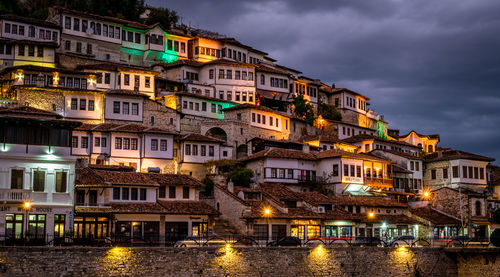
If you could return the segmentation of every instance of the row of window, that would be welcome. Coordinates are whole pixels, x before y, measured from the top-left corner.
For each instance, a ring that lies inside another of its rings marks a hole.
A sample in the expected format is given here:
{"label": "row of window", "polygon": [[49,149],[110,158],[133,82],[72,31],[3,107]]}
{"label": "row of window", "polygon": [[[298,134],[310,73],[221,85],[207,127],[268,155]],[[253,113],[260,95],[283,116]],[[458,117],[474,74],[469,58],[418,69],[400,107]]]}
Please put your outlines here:
{"label": "row of window", "polygon": [[221,50],[211,48],[195,46],[195,55],[204,55],[211,56],[219,58],[221,57]]}
{"label": "row of window", "polygon": [[[57,86],[60,87],[87,89],[87,80],[84,78],[73,77],[61,76],[57,81]],[[44,86],[54,86],[54,77],[49,75],[41,74],[25,74],[22,82],[26,85],[36,85],[38,81],[42,82]]]}
{"label": "row of window", "polygon": [[[173,199],[177,198],[176,197],[176,191],[177,191],[175,186],[169,186],[168,189],[168,198]],[[182,198],[185,199],[189,199],[190,192],[190,188],[188,187],[183,187],[182,194]],[[165,186],[161,186],[159,189],[159,192],[158,197],[161,198],[167,198],[166,195],[166,188]]]}
{"label": "row of window", "polygon": [[394,178],[393,183],[393,187],[396,189],[405,189],[420,190],[423,188],[422,185],[422,180],[420,179],[415,179],[409,178],[411,179],[405,178]]}
{"label": "row of window", "polygon": [[[207,156],[207,145],[185,144],[185,155],[188,156],[199,156],[197,155],[203,156]],[[208,146],[208,156],[210,157],[214,157],[215,151],[215,147],[213,146]],[[198,153],[198,146],[200,146],[200,153]]]}
{"label": "row of window", "polygon": [[[134,75],[134,86],[135,88],[139,88],[140,86],[140,75]],[[151,77],[147,76],[144,77],[145,85],[144,83],[145,88],[150,88],[151,86]],[[125,86],[129,86],[130,84],[130,74],[124,74],[124,84]],[[118,78],[120,78],[120,75],[118,75]],[[120,79],[118,81],[120,84]]]}
{"label": "row of window", "polygon": [[[85,52],[86,54],[91,55],[93,54],[93,45],[90,43],[86,43],[86,46],[85,51],[82,50],[83,45],[82,42],[77,41],[76,43],[75,41],[75,48],[74,52],[82,54],[81,53]],[[64,50],[67,51],[72,51],[71,44],[72,46],[72,44],[71,40],[65,40],[64,43]]]}
{"label": "row of window", "polygon": [[167,140],[163,139],[157,140],[159,139],[151,139],[151,151],[159,151],[157,150],[163,151],[167,151]]}
{"label": "row of window", "polygon": [[[462,173],[461,177],[463,178],[484,180],[485,179],[484,168],[475,167],[469,166],[462,166]],[[459,166],[453,166],[452,169],[452,177],[454,178],[458,178],[460,177]],[[448,180],[449,176],[448,168],[443,168],[442,170],[443,178]],[[437,180],[437,169],[432,169],[431,172],[431,179],[435,180],[436,178]]]}
{"label": "row of window", "polygon": [[140,201],[145,201],[147,197],[146,196],[146,189],[144,188],[127,188],[121,187],[123,188],[113,188],[113,200],[122,200],[129,201],[127,200],[135,201],[142,200]]}
{"label": "row of window", "polygon": [[66,129],[50,128],[41,127],[33,126],[11,126],[13,125],[0,128],[0,138],[2,139],[2,143],[25,144],[32,145],[47,145],[56,146],[69,147],[70,130]]}
{"label": "row of window", "polygon": [[0,55],[12,55],[12,45],[8,44],[0,43]]}
{"label": "row of window", "polygon": [[[33,181],[32,186],[34,192],[46,192],[46,171],[42,170],[34,170],[32,178]],[[67,193],[67,186],[68,176],[66,171],[57,171],[55,174],[55,182],[54,186],[55,188],[55,192],[62,193]],[[11,169],[11,189],[23,189],[24,179],[24,169]]]}
{"label": "row of window", "polygon": [[316,87],[308,86],[304,85],[306,84],[296,83],[295,84],[295,92],[301,94],[306,94],[311,97],[317,97],[317,89]]}
{"label": "row of window", "polygon": [[[24,232],[25,215],[21,214],[6,214],[5,217],[6,220],[5,225],[5,233],[6,237],[10,238],[21,239]],[[26,230],[30,237],[37,239],[40,238],[44,238],[46,234],[46,214],[29,214],[27,224],[27,230]],[[54,214],[54,238],[61,238],[64,236],[65,222],[65,214]]]}
{"label": "row of window", "polygon": [[281,169],[275,168],[271,168],[271,178],[288,179],[293,179],[294,177],[293,172],[295,171],[292,169],[285,169],[279,168]]}
{"label": "row of window", "polygon": [[186,52],[186,43],[184,42],[180,42],[175,40],[167,39],[167,50],[172,51],[184,53]]}
{"label": "row of window", "polygon": [[[271,77],[270,80],[270,86],[273,87],[279,88],[283,88],[287,89],[288,87],[288,80],[286,79],[277,78]],[[265,85],[265,75],[262,74],[261,77],[261,85]]]}
{"label": "row of window", "polygon": [[[72,98],[71,101],[71,110],[81,110],[94,111],[95,107],[95,105],[94,100],[88,100],[83,98],[77,99],[79,98]],[[78,108],[78,104],[79,102],[79,106]]]}
{"label": "row of window", "polygon": [[[200,111],[200,103],[196,102],[188,101],[183,101],[183,110],[189,110]],[[217,105],[213,103],[211,105],[211,112],[213,113],[217,113],[221,114],[223,113],[222,108],[223,110],[222,105]],[[207,110],[207,102],[203,102],[205,101],[201,102],[201,111],[206,112]]]}
{"label": "row of window", "polygon": [[[253,79],[253,72],[242,71],[238,70],[234,70],[234,79],[237,80],[247,80],[252,81]],[[233,70],[229,70],[219,69],[219,72],[218,79],[233,79]],[[210,69],[209,72],[209,79],[214,79],[214,69]]]}
{"label": "row of window", "polygon": [[[138,138],[128,138],[116,137],[115,140],[115,149],[132,150],[138,150]],[[167,140],[163,139],[157,140],[159,139],[151,139],[151,151],[167,151]],[[103,147],[103,148],[107,147],[107,137],[96,137],[94,143],[95,147]],[[88,138],[88,136],[81,137],[81,148],[86,149],[88,148]],[[79,136],[72,136],[72,148],[78,148],[79,144]]]}
{"label": "row of window", "polygon": [[420,171],[420,162],[416,161],[414,162],[415,161],[410,161],[410,170],[413,171]]}
{"label": "row of window", "polygon": [[[102,73],[100,72],[95,74],[96,76],[96,83],[101,84],[110,84],[111,73]],[[104,74],[104,79],[103,77]]]}
{"label": "row of window", "polygon": [[[80,148],[86,149],[88,148],[88,144],[89,140],[87,136],[83,136],[85,137],[81,137],[81,146]],[[79,137],[77,136],[73,136],[72,139],[72,144],[71,142],[72,148],[79,148]]]}
{"label": "row of window", "polygon": [[[137,115],[139,114],[139,103],[131,103],[127,102],[113,101],[113,113],[117,114],[130,115],[128,114]],[[131,105],[131,109],[130,111],[130,107]]]}
{"label": "row of window", "polygon": [[231,91],[227,91],[225,95],[227,97],[224,97],[224,91],[219,91],[218,99],[219,98],[223,100],[241,102],[247,102],[253,103],[254,99],[254,93],[252,92],[245,92],[235,91],[234,97],[234,101],[233,98],[233,92]]}
{"label": "row of window", "polygon": [[[83,19],[81,20],[78,18],[73,18],[73,23],[71,17],[65,16],[65,29],[84,32],[84,33],[91,32],[95,35],[101,35],[105,37],[115,38],[120,39],[120,27],[111,25],[98,23],[90,21],[90,26],[88,20]],[[81,27],[79,26],[81,21]]]}
{"label": "row of window", "polygon": [[187,71],[185,75],[184,81],[185,80],[187,80],[198,81],[199,77],[198,79],[198,73],[191,72]]}
{"label": "row of window", "polygon": [[[356,134],[355,129],[353,128],[343,126],[342,129],[342,133],[344,136],[348,136],[350,137],[352,133],[352,136],[355,136]],[[367,131],[366,130],[360,131],[362,130],[358,130],[358,135],[361,134],[367,134]],[[372,132],[368,133],[368,134],[373,135],[373,133]]]}
{"label": "row of window", "polygon": [[[254,123],[266,125],[267,124],[266,121],[267,116],[266,115],[252,112],[252,122]],[[280,122],[279,117],[268,116],[269,120],[268,119],[269,126],[278,127],[280,126]]]}
{"label": "row of window", "polygon": [[137,150],[138,148],[138,139],[136,138],[128,138],[116,137],[115,140],[115,149],[132,150]]}
{"label": "row of window", "polygon": [[[5,23],[4,29],[5,33],[9,33],[15,35],[24,36],[25,34],[25,28],[23,25],[19,25],[15,24]],[[50,40],[57,41],[58,36],[58,32],[44,29],[39,29],[38,35],[38,39],[43,40]],[[36,30],[34,26],[29,26],[28,31],[28,37],[35,38],[36,38]]]}
{"label": "row of window", "polygon": [[[21,43],[18,47],[18,56],[24,56],[26,55],[25,51],[26,49],[26,45],[22,44]],[[32,57],[34,57],[35,55],[35,46],[33,45],[28,45],[28,51],[27,56]],[[38,57],[43,57],[44,55],[44,48],[41,46],[36,46],[36,56]]]}

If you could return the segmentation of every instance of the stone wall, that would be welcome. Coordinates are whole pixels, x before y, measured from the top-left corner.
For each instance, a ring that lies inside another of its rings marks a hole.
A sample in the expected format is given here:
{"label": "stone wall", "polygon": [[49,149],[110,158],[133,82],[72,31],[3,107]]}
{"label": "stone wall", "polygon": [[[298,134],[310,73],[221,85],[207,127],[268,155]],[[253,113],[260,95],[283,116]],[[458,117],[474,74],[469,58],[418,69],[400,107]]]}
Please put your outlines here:
{"label": "stone wall", "polygon": [[499,249],[489,250],[474,250],[469,253],[460,249],[458,253],[436,248],[397,249],[393,248],[277,248],[228,248],[223,247],[193,248],[125,248],[121,247],[109,248],[0,248],[0,275],[5,276],[474,276],[480,274],[485,277],[500,275],[500,253]]}

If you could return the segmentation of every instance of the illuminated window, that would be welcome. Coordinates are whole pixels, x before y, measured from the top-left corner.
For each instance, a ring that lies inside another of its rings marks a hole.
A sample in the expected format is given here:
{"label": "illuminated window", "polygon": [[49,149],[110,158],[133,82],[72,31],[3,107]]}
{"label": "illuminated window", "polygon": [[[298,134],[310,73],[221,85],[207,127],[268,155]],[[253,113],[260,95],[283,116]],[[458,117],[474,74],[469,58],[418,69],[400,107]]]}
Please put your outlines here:
{"label": "illuminated window", "polygon": [[28,232],[32,238],[37,239],[45,239],[46,215],[42,214],[29,214]]}
{"label": "illuminated window", "polygon": [[33,172],[33,191],[38,192],[44,192],[45,186],[45,171],[39,171],[37,170]]}
{"label": "illuminated window", "polygon": [[63,193],[65,193],[67,190],[67,172],[63,171],[60,171],[56,172],[56,192]]}
{"label": "illuminated window", "polygon": [[64,236],[65,228],[65,215],[63,214],[57,214],[55,215],[54,216],[54,236],[57,238],[61,238]]}

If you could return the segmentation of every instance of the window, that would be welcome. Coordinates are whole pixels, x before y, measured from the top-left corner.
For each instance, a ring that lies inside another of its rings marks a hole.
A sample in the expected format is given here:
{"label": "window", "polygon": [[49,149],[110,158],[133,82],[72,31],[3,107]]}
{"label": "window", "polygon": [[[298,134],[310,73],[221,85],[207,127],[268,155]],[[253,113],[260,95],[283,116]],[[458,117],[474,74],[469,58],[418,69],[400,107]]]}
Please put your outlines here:
{"label": "window", "polygon": [[138,189],[136,188],[131,188],[131,200],[138,200]]}
{"label": "window", "polygon": [[206,102],[202,102],[202,111],[207,111],[207,103]]}
{"label": "window", "polygon": [[115,149],[122,149],[122,138],[115,138]]}
{"label": "window", "polygon": [[158,196],[160,198],[166,198],[166,189],[163,185],[162,187],[159,187]]}
{"label": "window", "polygon": [[198,154],[198,145],[192,145],[192,154],[193,156],[197,156]]}
{"label": "window", "polygon": [[164,139],[160,140],[160,151],[167,151],[167,140],[162,140]]}
{"label": "window", "polygon": [[210,69],[209,72],[209,79],[214,79],[214,69]]}
{"label": "window", "polygon": [[475,205],[475,215],[477,216],[481,216],[482,214],[482,207],[481,202],[480,200],[476,200]]}
{"label": "window", "polygon": [[465,166],[463,166],[462,170],[462,174],[463,176],[461,177],[466,178],[467,178],[467,167]]}
{"label": "window", "polygon": [[55,215],[54,216],[54,235],[56,238],[60,238],[64,236],[65,222],[65,215],[63,214],[57,214]]}
{"label": "window", "polygon": [[33,191],[38,192],[44,192],[45,188],[45,171],[39,171],[37,170],[33,172]]}
{"label": "window", "polygon": [[43,47],[42,46],[38,46],[37,49],[37,57],[43,57],[44,55]]}
{"label": "window", "polygon": [[151,84],[151,82],[150,77],[145,77],[145,88],[150,88]]}
{"label": "window", "polygon": [[211,111],[212,113],[216,113],[216,105],[215,104],[211,104]]}
{"label": "window", "polygon": [[469,179],[473,179],[474,178],[473,173],[473,167],[468,167],[468,175]]}
{"label": "window", "polygon": [[174,186],[169,186],[169,198],[174,199],[172,198],[176,198],[176,187]]}
{"label": "window", "polygon": [[95,107],[94,100],[89,100],[88,103],[88,111],[94,111]]}
{"label": "window", "polygon": [[431,170],[431,179],[435,180],[436,178],[436,169],[432,169],[434,170]]}
{"label": "window", "polygon": [[356,177],[360,178],[361,176],[361,166],[356,166]]}
{"label": "window", "polygon": [[67,17],[66,15],[65,20],[65,29],[71,29],[71,17]]}
{"label": "window", "polygon": [[120,188],[113,188],[113,200],[119,200],[120,198]]}
{"label": "window", "polygon": [[354,165],[350,165],[350,175],[351,177],[355,177],[355,166]]}
{"label": "window", "polygon": [[484,168],[480,168],[479,171],[480,175],[480,179],[483,180],[484,180],[485,177],[484,172]]}
{"label": "window", "polygon": [[96,147],[100,147],[101,142],[100,137],[95,137],[95,141],[94,146]]}
{"label": "window", "polygon": [[65,193],[67,190],[67,172],[63,171],[60,171],[56,172],[56,192],[61,193]]}
{"label": "window", "polygon": [[339,176],[339,166],[338,164],[334,164],[333,167],[332,175],[335,177]]}
{"label": "window", "polygon": [[145,188],[141,188],[140,191],[140,200],[141,200],[145,201],[147,197],[146,196],[146,190]]}
{"label": "window", "polygon": [[186,144],[185,147],[185,155],[191,155],[191,146],[190,144]]}
{"label": "window", "polygon": [[132,138],[131,141],[131,150],[137,150],[138,148],[138,139],[136,138]]}
{"label": "window", "polygon": [[122,107],[122,114],[128,115],[129,113],[129,105],[131,105],[127,102],[123,102],[122,105],[123,109]]}
{"label": "window", "polygon": [[410,170],[412,170],[413,172],[414,168],[414,162],[412,161],[410,161]]}
{"label": "window", "polygon": [[344,165],[344,176],[349,176],[349,166],[348,165]]}
{"label": "window", "polygon": [[86,110],[86,99],[80,99],[80,110]]}
{"label": "window", "polygon": [[81,140],[81,148],[86,149],[88,148],[88,137],[82,137]]}
{"label": "window", "polygon": [[18,46],[18,55],[20,56],[24,56],[25,54],[25,45],[21,44]]}
{"label": "window", "polygon": [[209,156],[212,157],[214,156],[214,146],[209,146]]}
{"label": "window", "polygon": [[232,79],[232,70],[226,70],[226,79]]}
{"label": "window", "polygon": [[217,105],[218,109],[218,113],[221,114],[223,113],[222,109],[222,105]]}
{"label": "window", "polygon": [[137,90],[140,86],[140,76],[138,75],[134,75],[134,88],[137,88]]}
{"label": "window", "polygon": [[28,233],[36,238],[43,238],[45,235],[45,231],[46,215],[42,214],[30,214],[29,217]]}
{"label": "window", "polygon": [[81,53],[82,51],[82,44],[81,42],[77,42],[76,45],[76,52]]}
{"label": "window", "polygon": [[416,161],[415,163],[415,167],[416,171],[420,171],[420,162]]}
{"label": "window", "polygon": [[85,190],[77,190],[76,193],[76,201],[75,199],[76,205],[84,205],[85,199]]}
{"label": "window", "polygon": [[158,140],[156,139],[152,139],[151,142],[151,150],[153,151],[157,151],[158,149]]}
{"label": "window", "polygon": [[183,187],[183,199],[189,199],[190,189],[189,187]]}
{"label": "window", "polygon": [[139,111],[139,104],[137,103],[132,103],[132,115],[138,115]]}
{"label": "window", "polygon": [[77,110],[78,100],[77,98],[72,98],[71,101],[71,110]]}
{"label": "window", "polygon": [[72,139],[72,148],[78,148],[78,138],[77,136],[73,136]]}
{"label": "window", "polygon": [[443,168],[443,177],[444,179],[448,179],[448,168]]}
{"label": "window", "polygon": [[265,85],[265,76],[266,75],[262,74],[260,76],[260,83],[261,85]]}
{"label": "window", "polygon": [[114,101],[113,104],[113,113],[118,114],[120,113],[120,102],[118,101]]}
{"label": "window", "polygon": [[129,192],[130,192],[129,188],[122,188],[122,195],[121,199],[124,200],[129,200]]}
{"label": "window", "polygon": [[130,75],[128,74],[124,74],[124,84],[125,86],[129,86],[130,84]]}
{"label": "window", "polygon": [[123,149],[125,150],[129,150],[130,148],[130,138],[123,138]]}

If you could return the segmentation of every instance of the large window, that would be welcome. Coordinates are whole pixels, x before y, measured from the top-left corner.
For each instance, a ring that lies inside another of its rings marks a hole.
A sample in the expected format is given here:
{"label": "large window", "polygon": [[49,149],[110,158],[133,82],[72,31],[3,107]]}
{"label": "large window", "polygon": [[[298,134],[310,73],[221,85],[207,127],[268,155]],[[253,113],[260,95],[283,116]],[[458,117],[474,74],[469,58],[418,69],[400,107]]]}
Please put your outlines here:
{"label": "large window", "polygon": [[55,215],[54,216],[54,235],[56,238],[60,238],[64,236],[65,228],[65,215],[63,214],[57,214]]}
{"label": "large window", "polygon": [[266,224],[254,224],[254,235],[256,239],[261,240],[267,240],[268,238],[268,225]]}
{"label": "large window", "polygon": [[28,234],[33,238],[44,238],[45,236],[45,231],[46,215],[42,214],[30,214],[29,217]]}
{"label": "large window", "polygon": [[33,172],[33,191],[38,192],[44,192],[45,188],[45,171],[41,171],[37,170]]}
{"label": "large window", "polygon": [[169,198],[176,198],[176,187],[174,186],[169,186]]}
{"label": "large window", "polygon": [[6,214],[5,217],[6,222],[5,225],[5,234],[7,238],[12,238],[19,239],[22,237],[23,231],[23,226],[24,218],[23,214]]}
{"label": "large window", "polygon": [[19,169],[12,169],[11,172],[11,189],[22,189],[23,187],[23,181],[24,171]]}

